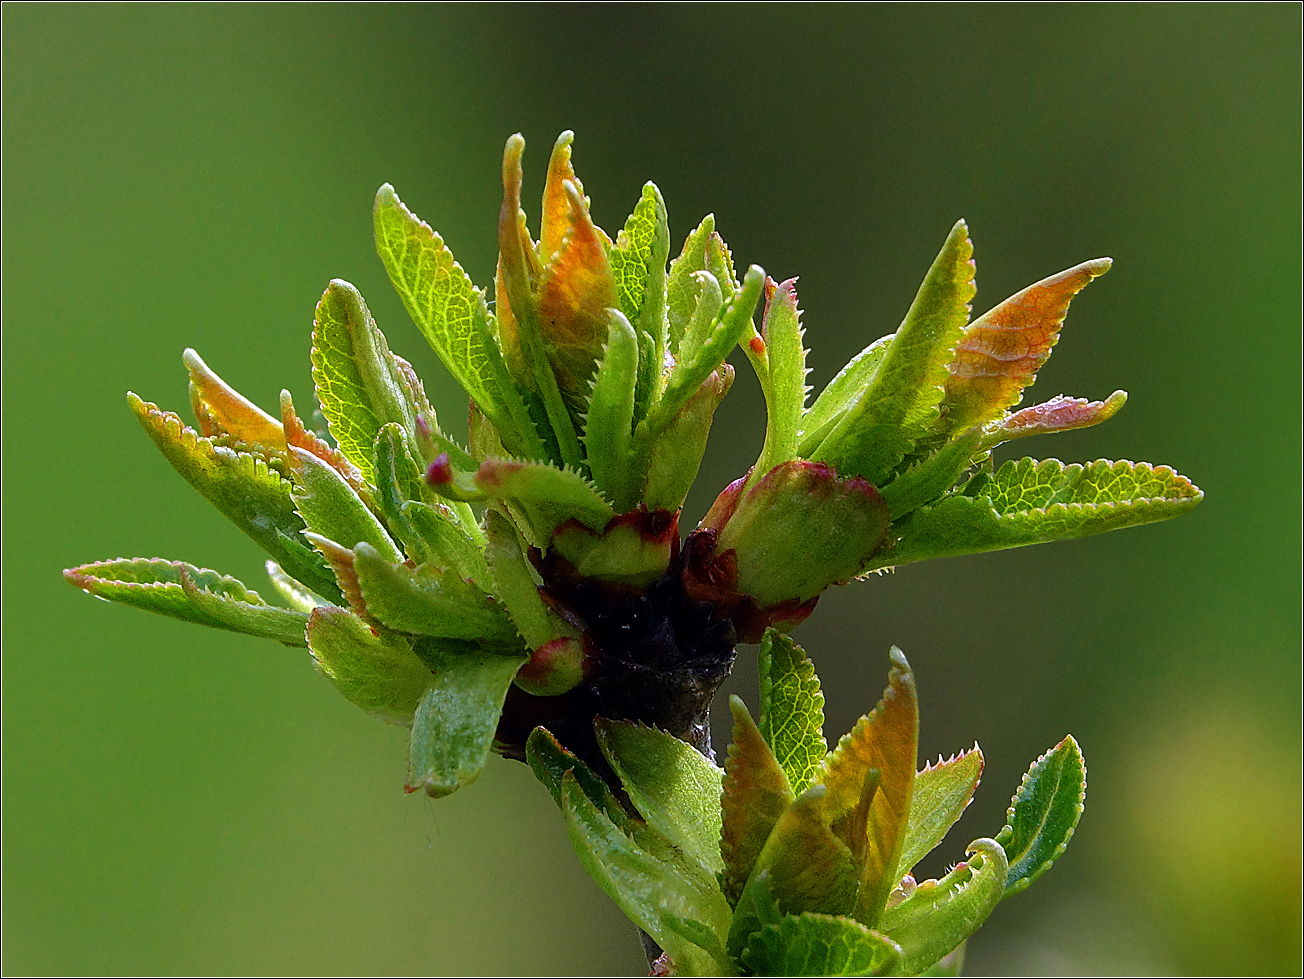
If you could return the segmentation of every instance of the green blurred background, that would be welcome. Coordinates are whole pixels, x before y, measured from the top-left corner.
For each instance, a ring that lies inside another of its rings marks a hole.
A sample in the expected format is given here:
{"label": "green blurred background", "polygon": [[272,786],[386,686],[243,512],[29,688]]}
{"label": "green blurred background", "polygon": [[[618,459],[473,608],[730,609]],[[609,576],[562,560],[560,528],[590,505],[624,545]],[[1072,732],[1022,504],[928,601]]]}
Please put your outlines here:
{"label": "green blurred background", "polygon": [[[397,350],[415,362],[450,426],[460,425],[461,400],[401,309],[370,246],[371,194],[386,180],[443,235],[479,284],[492,283],[502,142],[523,130],[530,186],[537,190],[555,133],[576,130],[576,161],[600,224],[615,231],[650,177],[666,195],[675,243],[710,209],[739,261],[800,278],[814,384],[821,385],[866,342],[894,328],[954,219],[967,217],[977,242],[979,311],[1044,275],[1106,253],[1116,268],[1079,298],[1035,396],[1132,394],[1126,410],[1105,427],[1016,446],[1035,455],[1168,462],[1203,486],[1207,501],[1179,521],[1084,541],[929,564],[830,593],[799,635],[822,671],[835,735],[878,698],[890,642],[904,647],[919,673],[928,755],[981,743],[989,758],[985,786],[931,871],[995,828],[1027,762],[1071,730],[1083,745],[1092,773],[1087,813],[1068,855],[1031,893],[1001,906],[971,947],[969,974],[1291,973],[1299,968],[1300,854],[1300,79],[1298,6],[443,6],[4,6],[4,971],[8,973],[637,973],[644,965],[633,931],[577,867],[554,806],[521,765],[495,759],[473,789],[439,802],[403,795],[404,733],[367,719],[314,674],[305,653],[94,602],[60,581],[61,567],[125,554],[180,558],[261,582],[261,556],[173,473],[125,409],[126,389],[180,410],[188,403],[180,350],[194,345],[217,371],[266,407],[284,385],[307,404],[312,307],[331,276],[357,283]],[[759,395],[744,363],[688,510],[690,520],[755,458],[764,431]],[[754,652],[743,649],[735,687],[754,702]]]}

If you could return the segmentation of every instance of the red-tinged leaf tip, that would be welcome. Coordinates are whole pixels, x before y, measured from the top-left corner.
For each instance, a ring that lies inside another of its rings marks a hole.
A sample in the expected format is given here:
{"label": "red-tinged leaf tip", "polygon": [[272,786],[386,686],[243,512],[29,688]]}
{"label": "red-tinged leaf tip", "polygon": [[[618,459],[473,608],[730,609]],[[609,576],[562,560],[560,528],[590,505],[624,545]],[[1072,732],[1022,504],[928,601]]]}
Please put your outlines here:
{"label": "red-tinged leaf tip", "polygon": [[750,470],[748,474],[732,482],[719,494],[708,512],[699,525],[699,530],[708,530],[719,531],[733,514],[742,498],[742,491],[750,475]]}
{"label": "red-tinged leaf tip", "polygon": [[552,640],[539,647],[516,674],[516,684],[528,693],[538,696],[556,696],[566,693],[580,685],[591,668],[581,639],[563,636]]}
{"label": "red-tinged leaf tip", "polygon": [[777,296],[779,302],[795,308],[797,303],[796,283],[799,278],[795,276],[776,284],[775,280],[767,275],[765,281],[765,289],[764,293],[765,301],[762,319],[762,333],[767,335],[766,326],[770,318],[771,308]]}
{"label": "red-tinged leaf tip", "polygon": [[620,307],[604,237],[594,225],[578,186],[570,179],[562,183],[568,203],[568,229],[546,268],[538,292],[539,328],[549,347],[549,355],[562,393],[573,408],[586,403],[590,379],[608,338],[607,309]]}
{"label": "red-tinged leaf tip", "polygon": [[1057,396],[1049,401],[1016,412],[999,422],[992,434],[1000,436],[1004,440],[1027,436],[1086,428],[1102,423],[1115,415],[1123,406],[1127,399],[1126,391],[1117,390],[1104,401],[1091,402],[1086,399]]}
{"label": "red-tinged leaf tip", "polygon": [[448,452],[441,452],[427,468],[426,479],[431,486],[436,487],[452,484],[453,472]]}

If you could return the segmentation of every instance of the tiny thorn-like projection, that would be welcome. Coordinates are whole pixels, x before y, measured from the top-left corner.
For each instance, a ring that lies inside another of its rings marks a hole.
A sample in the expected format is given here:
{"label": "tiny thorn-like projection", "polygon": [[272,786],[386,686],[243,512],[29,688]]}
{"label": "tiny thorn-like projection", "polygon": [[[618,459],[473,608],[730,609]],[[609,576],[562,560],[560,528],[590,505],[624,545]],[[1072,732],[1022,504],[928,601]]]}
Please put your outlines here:
{"label": "tiny thorn-like projection", "polygon": [[[383,332],[356,286],[327,276],[306,345],[316,404],[257,405],[234,388],[241,367],[233,352],[182,353],[194,422],[130,393],[129,408],[175,471],[266,552],[272,602],[229,575],[170,558],[116,558],[65,570],[69,583],[99,598],[307,650],[307,660],[354,705],[411,732],[404,789],[440,798],[475,782],[492,754],[527,762],[553,798],[581,863],[641,931],[658,975],[958,975],[968,939],[1002,899],[1026,889],[1066,848],[1084,808],[1085,762],[1072,736],[1038,758],[1017,790],[1004,828],[970,842],[941,879],[917,881],[912,870],[944,837],[974,796],[985,762],[977,746],[919,767],[920,710],[913,666],[893,648],[882,700],[831,748],[823,729],[824,698],[812,661],[788,634],[814,613],[825,589],[919,561],[1073,538],[1171,518],[1196,507],[1203,493],[1169,466],[1127,461],[992,460],[1003,443],[1102,424],[1124,407],[1125,391],[1096,400],[1062,394],[1019,408],[1062,332],[1071,300],[1112,265],[1102,257],[1049,276],[975,317],[975,244],[966,221],[954,222],[893,333],[866,329],[865,347],[815,396],[807,385],[807,338],[818,338],[821,311],[801,305],[798,276],[736,261],[710,214],[677,244],[657,185],[629,189],[633,212],[613,236],[598,226],[574,164],[574,134],[565,131],[551,148],[535,238],[525,200],[525,139],[514,134],[504,148],[495,281],[475,284],[438,233],[383,184],[372,208],[376,252],[414,326]],[[708,450],[716,411],[734,382],[733,355],[758,378],[767,417],[756,463],[723,488],[697,526],[685,525],[682,508]],[[398,352],[421,335],[469,398],[465,441],[443,428],[415,370]],[[724,753],[710,743],[710,709],[743,644],[760,643],[759,714],[731,699],[732,743]]]}

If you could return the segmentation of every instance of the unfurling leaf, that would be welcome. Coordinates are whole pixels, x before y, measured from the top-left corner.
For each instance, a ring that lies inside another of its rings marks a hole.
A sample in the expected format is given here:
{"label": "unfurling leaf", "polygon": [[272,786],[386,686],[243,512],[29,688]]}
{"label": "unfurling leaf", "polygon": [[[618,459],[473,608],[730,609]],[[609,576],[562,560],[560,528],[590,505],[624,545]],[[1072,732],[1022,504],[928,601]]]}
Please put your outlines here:
{"label": "unfurling leaf", "polygon": [[984,761],[981,752],[975,744],[973,748],[927,766],[916,774],[905,839],[896,871],[892,875],[895,881],[912,871],[915,865],[939,844],[969,804],[980,780]]}
{"label": "unfurling leaf", "polygon": [[901,650],[892,647],[888,687],[876,708],[843,737],[825,762],[817,780],[828,787],[827,811],[836,831],[840,821],[850,820],[860,796],[867,771],[878,770],[881,780],[866,819],[865,834],[863,845],[863,869],[857,868],[861,884],[855,917],[868,926],[875,927],[896,881],[895,872],[903,850],[915,776],[918,730],[918,708],[913,674]]}
{"label": "unfurling leaf", "polygon": [[988,448],[1005,441],[1032,435],[1046,434],[1090,427],[1106,421],[1118,412],[1127,400],[1127,393],[1119,389],[1102,402],[1090,402],[1085,399],[1071,398],[1060,395],[1047,402],[1017,411],[987,428],[982,447]]}
{"label": "unfurling leaf", "polygon": [[953,494],[918,510],[894,531],[901,535],[897,545],[876,555],[871,567],[902,565],[922,559],[981,552],[1088,535],[1170,518],[1192,509],[1203,497],[1202,492],[1184,477],[1165,466],[1102,460],[1085,465],[1027,459],[1007,462],[970,496],[965,492]]}
{"label": "unfurling leaf", "polygon": [[815,776],[828,750],[822,731],[824,697],[813,665],[801,647],[777,630],[769,629],[764,635],[759,650],[760,698],[759,730],[783,770],[794,793],[803,792]]}
{"label": "unfurling leaf", "polygon": [[666,283],[667,313],[669,332],[668,342],[672,354],[678,359],[681,354],[681,342],[690,319],[698,307],[698,296],[702,281],[695,276],[706,269],[706,245],[714,230],[714,215],[707,215],[695,230],[688,235],[679,256],[672,261]]}
{"label": "unfurling leaf", "polygon": [[773,899],[782,913],[793,914],[810,911],[828,914],[848,914],[854,908],[860,876],[851,850],[829,827],[827,820],[827,788],[817,784],[808,789],[790,805],[776,823],[755,863],[751,876],[736,906],[727,947],[731,955],[739,954],[753,933],[763,925],[762,911],[767,900]]}
{"label": "unfurling leaf", "polygon": [[288,645],[305,646],[304,630],[308,617],[305,613],[267,605],[257,593],[248,589],[237,579],[181,562],[136,558],[97,562],[66,570],[63,575],[68,582],[98,597],[204,625],[276,640]]}
{"label": "unfurling leaf", "polygon": [[753,935],[741,955],[741,960],[754,974],[762,976],[875,976],[895,973],[900,964],[902,952],[895,942],[850,918],[810,913],[784,916],[777,924],[767,925]]}
{"label": "unfurling leaf", "polygon": [[903,950],[901,974],[918,975],[958,947],[982,924],[1002,898],[1007,868],[1006,856],[1000,845],[989,839],[979,839],[969,844],[967,861],[959,864],[942,879],[922,882],[901,902],[887,909],[877,927]]}
{"label": "unfurling leaf", "polygon": [[1074,832],[1084,808],[1086,781],[1085,765],[1076,741],[1069,736],[1036,761],[1025,775],[1011,803],[1006,825],[996,837],[1008,856],[1009,868],[1004,891],[1006,895],[1017,893],[1046,871],[1066,847]]}

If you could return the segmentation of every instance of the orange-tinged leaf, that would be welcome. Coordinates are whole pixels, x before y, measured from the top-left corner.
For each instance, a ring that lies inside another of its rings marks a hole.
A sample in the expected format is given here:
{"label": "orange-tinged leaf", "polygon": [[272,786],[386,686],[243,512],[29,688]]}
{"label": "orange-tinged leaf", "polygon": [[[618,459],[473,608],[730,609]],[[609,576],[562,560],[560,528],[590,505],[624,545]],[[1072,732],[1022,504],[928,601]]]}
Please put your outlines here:
{"label": "orange-tinged leaf", "polygon": [[568,130],[560,134],[554,145],[550,160],[542,203],[542,213],[538,253],[543,264],[547,265],[561,246],[570,225],[570,201],[564,185],[566,181],[571,181],[582,194],[582,185],[576,175],[571,162],[571,144],[574,138],[573,132]]}
{"label": "orange-tinged leaf", "polygon": [[561,245],[546,267],[539,292],[539,324],[563,394],[571,407],[582,406],[588,391],[588,381],[607,340],[608,324],[605,309],[618,306],[614,279],[603,240],[593,223],[579,190],[573,182],[564,183],[570,206],[570,225]]}
{"label": "orange-tinged leaf", "polygon": [[728,750],[722,796],[723,825],[720,844],[724,865],[722,888],[731,905],[736,903],[775,824],[795,798],[786,776],[741,700],[735,695],[729,699],[733,718],[733,740]]}
{"label": "orange-tinged leaf", "polygon": [[918,709],[913,675],[903,654],[893,646],[888,686],[874,712],[862,718],[826,759],[823,771],[815,779],[829,788],[826,804],[829,819],[837,830],[850,831],[854,826],[855,807],[862,801],[867,772],[878,769],[881,782],[867,813],[860,893],[854,917],[873,928],[896,881],[892,879],[901,854],[910,806],[916,767],[918,727]]}
{"label": "orange-tinged leaf", "polygon": [[949,369],[945,400],[947,427],[953,430],[995,418],[1020,400],[1022,390],[1033,382],[1057,340],[1071,299],[1092,279],[1107,272],[1113,260],[1104,258],[1087,262],[1047,278],[1019,292],[974,321],[965,330]]}
{"label": "orange-tinged leaf", "polygon": [[[290,391],[282,390],[280,398],[282,420],[281,425],[285,444],[290,448],[298,448],[320,459],[340,474],[353,490],[361,495],[368,491],[360,471],[342,454],[306,427],[295,411]],[[290,452],[291,462],[295,456]]]}
{"label": "orange-tinged leaf", "polygon": [[195,350],[188,348],[183,352],[183,360],[190,374],[191,396],[202,435],[209,436],[220,433],[228,433],[247,443],[255,443],[274,451],[282,448],[284,441],[280,423],[234,390],[206,365]]}
{"label": "orange-tinged leaf", "polygon": [[829,828],[826,818],[827,790],[823,785],[814,785],[794,801],[780,817],[765,844],[736,908],[728,943],[730,954],[737,954],[750,934],[759,927],[758,910],[765,900],[764,891],[768,891],[784,914],[799,914],[806,911],[829,914],[847,914],[856,903],[858,875],[851,851]]}
{"label": "orange-tinged leaf", "polygon": [[313,546],[327,561],[335,575],[340,591],[354,613],[372,625],[379,626],[377,620],[368,613],[354,564],[354,552],[323,536],[306,530],[303,534]]}

